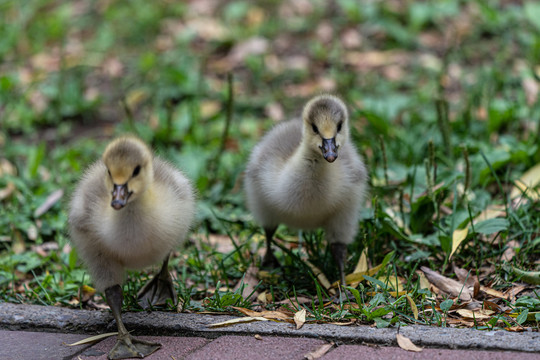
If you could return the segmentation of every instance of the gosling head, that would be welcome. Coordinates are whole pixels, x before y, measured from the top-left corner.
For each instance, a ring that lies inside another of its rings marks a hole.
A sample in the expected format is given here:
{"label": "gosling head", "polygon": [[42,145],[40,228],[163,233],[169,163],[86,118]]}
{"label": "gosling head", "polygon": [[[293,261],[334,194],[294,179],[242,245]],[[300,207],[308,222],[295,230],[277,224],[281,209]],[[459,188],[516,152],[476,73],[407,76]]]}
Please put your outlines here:
{"label": "gosling head", "polygon": [[337,97],[330,95],[321,95],[310,100],[306,105],[303,111],[304,133],[304,139],[308,141],[308,146],[316,151],[320,151],[325,160],[331,163],[337,159],[339,147],[348,139],[348,113],[345,104]]}
{"label": "gosling head", "polygon": [[111,191],[111,206],[116,210],[120,210],[143,193],[153,180],[152,154],[149,148],[139,139],[132,137],[121,137],[111,142],[107,147],[103,155],[102,159],[108,171],[106,179],[107,186]]}

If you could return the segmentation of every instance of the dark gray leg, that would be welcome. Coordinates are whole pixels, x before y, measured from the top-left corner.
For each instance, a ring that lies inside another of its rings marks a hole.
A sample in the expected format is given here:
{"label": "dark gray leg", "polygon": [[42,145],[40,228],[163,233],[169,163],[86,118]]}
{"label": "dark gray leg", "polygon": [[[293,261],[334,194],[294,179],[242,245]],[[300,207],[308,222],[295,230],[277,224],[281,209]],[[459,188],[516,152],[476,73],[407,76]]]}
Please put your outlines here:
{"label": "dark gray leg", "polygon": [[176,306],[177,301],[177,297],[173,282],[168,270],[169,254],[164,261],[160,271],[154,278],[145,284],[140,290],[137,297],[139,305],[143,308],[146,309],[152,306],[159,306],[166,305],[168,299],[171,299]]}
{"label": "dark gray leg", "polygon": [[121,309],[123,298],[122,288],[118,284],[105,289],[106,299],[112,311],[113,316],[117,324],[118,332],[117,342],[108,355],[108,359],[123,359],[136,357],[139,358],[143,358],[151,354],[159,349],[161,345],[156,343],[152,343],[136,339],[131,336],[123,324],[121,317]]}
{"label": "dark gray leg", "polygon": [[278,227],[273,227],[275,228],[265,228],[266,244],[267,249],[261,265],[261,267],[266,268],[278,268],[280,265],[271,248],[273,236],[277,228]]}
{"label": "dark gray leg", "polygon": [[344,269],[344,265],[347,251],[347,245],[342,243],[332,243],[331,246],[331,250],[333,257],[336,262],[338,266],[341,284],[342,285],[346,285]]}

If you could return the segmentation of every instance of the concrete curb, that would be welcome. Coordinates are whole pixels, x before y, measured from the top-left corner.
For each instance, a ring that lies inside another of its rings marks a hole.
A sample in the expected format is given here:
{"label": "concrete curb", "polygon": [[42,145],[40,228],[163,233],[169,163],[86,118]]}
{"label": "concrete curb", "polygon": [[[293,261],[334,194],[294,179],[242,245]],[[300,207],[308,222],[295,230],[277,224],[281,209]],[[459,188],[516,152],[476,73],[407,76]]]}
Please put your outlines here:
{"label": "concrete curb", "polygon": [[[209,324],[225,321],[234,318],[233,316],[191,314],[156,312],[123,313],[123,319],[126,326],[135,335],[200,336],[212,339],[226,335],[250,335],[257,334],[269,336],[303,337],[323,339],[348,344],[357,344],[366,343],[386,345],[396,345],[396,328],[378,329],[367,326],[341,326],[329,324],[306,324],[298,331],[291,324],[269,321],[238,324],[222,328],[208,328]],[[117,330],[110,312],[79,310],[48,306],[8,304],[0,302],[0,329],[95,334]],[[480,331],[472,329],[440,328],[414,325],[401,328],[400,333],[408,337],[418,346],[440,348],[481,350],[500,350],[530,352],[540,352],[540,333],[536,332],[517,333],[504,331]]]}

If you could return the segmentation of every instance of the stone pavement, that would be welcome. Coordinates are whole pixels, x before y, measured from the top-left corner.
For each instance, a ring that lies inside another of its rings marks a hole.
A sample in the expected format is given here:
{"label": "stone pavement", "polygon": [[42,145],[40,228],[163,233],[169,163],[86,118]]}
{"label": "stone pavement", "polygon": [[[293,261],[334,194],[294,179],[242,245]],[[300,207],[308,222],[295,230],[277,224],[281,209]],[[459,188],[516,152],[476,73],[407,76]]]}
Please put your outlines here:
{"label": "stone pavement", "polygon": [[[151,360],[168,359],[247,359],[303,359],[311,352],[330,342],[336,343],[322,358],[326,360],[341,359],[457,359],[540,359],[540,334],[531,332],[523,333],[513,333],[501,331],[487,332],[465,329],[438,328],[417,326],[402,327],[400,333],[410,338],[417,346],[424,347],[423,351],[416,353],[405,351],[395,346],[396,329],[377,329],[366,326],[346,326],[307,324],[300,330],[295,330],[291,324],[271,322],[256,322],[215,329],[209,328],[208,324],[224,321],[233,317],[192,314],[181,314],[154,312],[125,313],[124,318],[127,328],[140,338],[160,342],[163,348],[145,359]],[[66,345],[93,335],[117,330],[109,312],[78,310],[30,305],[20,305],[0,303],[0,338],[0,360],[53,359],[69,359],[100,360],[105,358],[115,341],[115,336],[96,343],[70,347]]]}

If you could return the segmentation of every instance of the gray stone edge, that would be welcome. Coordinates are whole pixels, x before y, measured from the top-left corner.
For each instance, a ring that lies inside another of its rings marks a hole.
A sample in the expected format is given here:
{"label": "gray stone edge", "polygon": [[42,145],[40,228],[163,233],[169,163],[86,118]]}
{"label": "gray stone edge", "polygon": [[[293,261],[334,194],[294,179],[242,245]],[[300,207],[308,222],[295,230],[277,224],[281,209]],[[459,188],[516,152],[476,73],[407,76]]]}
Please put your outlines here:
{"label": "gray stone edge", "polygon": [[[365,343],[391,346],[397,344],[396,339],[397,328],[378,329],[368,326],[342,326],[330,324],[306,324],[298,330],[291,324],[282,322],[264,321],[237,324],[219,328],[210,328],[208,325],[229,320],[236,317],[224,315],[191,314],[164,312],[129,312],[123,314],[123,319],[128,330],[133,330],[134,335],[191,336],[200,336],[212,339],[225,335],[249,335],[299,337],[317,338],[347,344],[360,344]],[[117,330],[110,312],[81,310],[49,306],[27,305],[0,303],[0,329],[89,334],[93,335]],[[428,326],[414,325],[400,328],[400,333],[411,339],[417,346],[438,348],[517,351],[530,352],[540,352],[540,333],[536,332],[480,331],[472,329],[442,328]]]}

